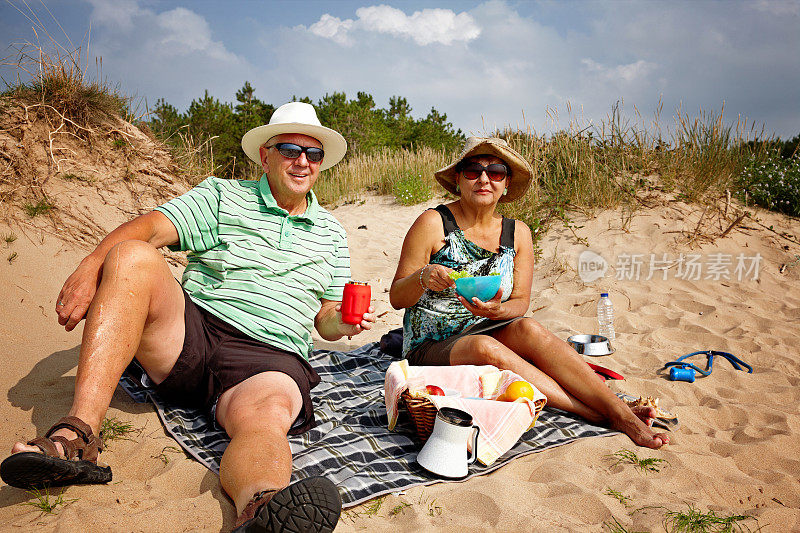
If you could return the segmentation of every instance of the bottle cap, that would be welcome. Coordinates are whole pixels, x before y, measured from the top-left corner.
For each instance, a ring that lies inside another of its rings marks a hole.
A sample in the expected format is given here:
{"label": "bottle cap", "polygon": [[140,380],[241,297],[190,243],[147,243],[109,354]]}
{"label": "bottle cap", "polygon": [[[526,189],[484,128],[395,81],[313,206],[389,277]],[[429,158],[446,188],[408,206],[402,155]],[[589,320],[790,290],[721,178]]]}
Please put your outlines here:
{"label": "bottle cap", "polygon": [[601,297],[608,297],[608,293],[601,293]]}

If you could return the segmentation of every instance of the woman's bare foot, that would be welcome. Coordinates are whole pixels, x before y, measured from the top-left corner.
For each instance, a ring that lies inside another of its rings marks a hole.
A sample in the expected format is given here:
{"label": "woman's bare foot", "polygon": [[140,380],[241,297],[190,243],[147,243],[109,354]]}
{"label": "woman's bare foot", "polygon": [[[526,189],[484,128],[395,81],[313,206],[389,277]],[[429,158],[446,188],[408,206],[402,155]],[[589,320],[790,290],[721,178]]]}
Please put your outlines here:
{"label": "woman's bare foot", "polygon": [[653,407],[647,406],[637,406],[631,408],[631,411],[645,424],[650,428],[652,426],[653,422],[657,415],[656,411]]}
{"label": "woman's bare foot", "polygon": [[636,445],[650,448],[657,449],[666,444],[669,444],[669,438],[667,434],[654,432],[644,419],[649,419],[651,423],[655,413],[652,407],[638,407],[633,409],[627,409],[634,416],[624,415],[617,419],[610,421],[613,428],[626,434]]}

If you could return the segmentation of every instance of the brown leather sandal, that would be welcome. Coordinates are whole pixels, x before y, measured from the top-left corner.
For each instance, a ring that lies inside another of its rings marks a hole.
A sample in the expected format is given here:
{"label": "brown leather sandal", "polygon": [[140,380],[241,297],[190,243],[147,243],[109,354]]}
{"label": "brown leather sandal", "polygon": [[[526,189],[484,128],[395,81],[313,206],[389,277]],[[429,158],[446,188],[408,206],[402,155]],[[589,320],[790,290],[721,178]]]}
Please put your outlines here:
{"label": "brown leather sandal", "polygon": [[[37,437],[27,443],[36,446],[43,452],[22,452],[11,455],[0,464],[0,476],[5,483],[12,486],[25,489],[42,488],[78,484],[108,483],[113,477],[109,466],[102,467],[97,464],[98,455],[102,450],[102,443],[93,433],[90,427],[77,417],[68,416],[61,419],[49,429],[44,437]],[[70,440],[62,436],[50,436],[59,429],[68,429],[78,434],[75,439]],[[57,442],[63,446],[64,453],[60,454],[55,444]]]}

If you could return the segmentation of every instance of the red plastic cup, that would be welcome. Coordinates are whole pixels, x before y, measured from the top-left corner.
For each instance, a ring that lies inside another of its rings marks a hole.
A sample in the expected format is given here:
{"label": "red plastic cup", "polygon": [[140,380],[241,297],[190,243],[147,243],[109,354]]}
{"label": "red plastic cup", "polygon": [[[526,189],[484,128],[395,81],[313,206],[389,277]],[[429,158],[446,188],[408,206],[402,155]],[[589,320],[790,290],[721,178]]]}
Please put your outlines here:
{"label": "red plastic cup", "polygon": [[368,283],[351,281],[344,286],[341,308],[342,319],[345,323],[353,325],[359,324],[363,318],[363,314],[367,312],[370,305],[371,293],[371,289]]}

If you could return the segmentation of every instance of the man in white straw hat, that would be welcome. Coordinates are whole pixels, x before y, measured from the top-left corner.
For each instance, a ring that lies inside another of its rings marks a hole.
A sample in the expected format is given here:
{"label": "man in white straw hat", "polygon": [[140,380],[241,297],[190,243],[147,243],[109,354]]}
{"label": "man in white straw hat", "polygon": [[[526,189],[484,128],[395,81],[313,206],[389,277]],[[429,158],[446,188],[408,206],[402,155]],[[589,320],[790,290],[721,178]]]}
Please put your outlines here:
{"label": "man in white straw hat", "polygon": [[[259,181],[209,178],[185,194],[115,229],[85,258],[63,286],[55,306],[60,322],[68,332],[86,317],[72,409],[42,437],[15,445],[0,469],[3,480],[10,485],[27,488],[111,481],[111,468],[96,465],[101,446],[97,434],[121,374],[134,357],[144,369],[158,395],[169,401],[204,406],[231,438],[220,464],[220,483],[238,510],[237,531],[278,531],[286,526],[305,531],[333,531],[341,511],[341,501],[335,485],[325,478],[308,478],[289,486],[293,460],[286,435],[303,433],[315,424],[309,391],[321,380],[308,362],[313,326],[326,341],[357,334],[374,324],[373,307],[356,326],[343,323],[339,306],[344,286],[351,276],[345,230],[319,203],[311,190],[320,172],[340,162],[346,151],[346,140],[337,132],[321,125],[311,104],[292,102],[277,108],[268,124],[246,132],[241,142],[245,153],[265,170]],[[181,284],[177,284],[158,247],[191,251]]]}

